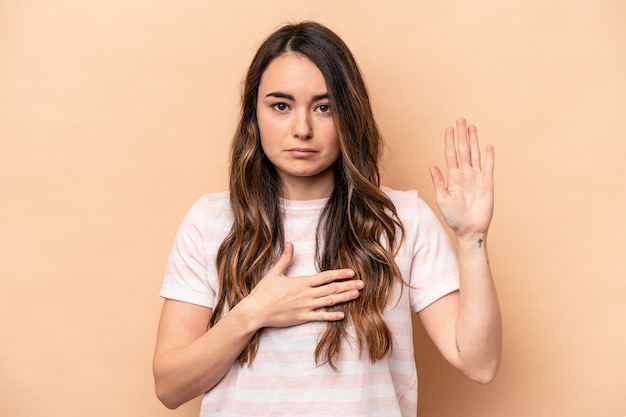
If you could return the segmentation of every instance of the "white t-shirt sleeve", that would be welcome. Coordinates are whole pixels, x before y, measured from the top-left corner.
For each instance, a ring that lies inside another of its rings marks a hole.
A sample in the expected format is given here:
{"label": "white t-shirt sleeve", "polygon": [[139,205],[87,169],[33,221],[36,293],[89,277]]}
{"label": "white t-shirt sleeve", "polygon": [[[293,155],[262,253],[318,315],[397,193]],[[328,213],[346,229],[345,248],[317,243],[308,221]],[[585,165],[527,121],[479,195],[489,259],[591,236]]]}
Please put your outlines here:
{"label": "white t-shirt sleeve", "polygon": [[447,234],[436,216],[431,209],[423,200],[416,196],[417,202],[415,220],[413,224],[414,228],[406,233],[413,233],[414,242],[410,276],[410,290],[411,307],[414,312],[418,312],[445,295],[459,289],[459,273],[456,253]]}
{"label": "white t-shirt sleeve", "polygon": [[166,267],[163,284],[160,293],[162,297],[199,305],[210,308],[214,307],[216,295],[216,282],[209,282],[216,279],[214,260],[208,252],[206,237],[210,235],[207,222],[211,203],[206,195],[196,201],[184,218],[177,232]]}

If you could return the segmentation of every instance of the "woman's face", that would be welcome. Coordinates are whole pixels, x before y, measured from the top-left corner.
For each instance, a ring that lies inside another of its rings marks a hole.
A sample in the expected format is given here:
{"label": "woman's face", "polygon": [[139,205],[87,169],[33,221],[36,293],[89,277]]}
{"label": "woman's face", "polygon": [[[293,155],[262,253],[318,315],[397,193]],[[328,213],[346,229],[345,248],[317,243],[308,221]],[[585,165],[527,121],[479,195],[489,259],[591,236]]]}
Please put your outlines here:
{"label": "woman's face", "polygon": [[334,183],[334,174],[333,165],[340,154],[338,134],[336,130],[324,77],[319,69],[310,59],[296,53],[285,53],[272,60],[261,77],[258,93],[257,106],[257,118],[260,134],[261,145],[265,154],[275,167],[282,180],[286,198],[296,200],[316,199],[330,196]]}

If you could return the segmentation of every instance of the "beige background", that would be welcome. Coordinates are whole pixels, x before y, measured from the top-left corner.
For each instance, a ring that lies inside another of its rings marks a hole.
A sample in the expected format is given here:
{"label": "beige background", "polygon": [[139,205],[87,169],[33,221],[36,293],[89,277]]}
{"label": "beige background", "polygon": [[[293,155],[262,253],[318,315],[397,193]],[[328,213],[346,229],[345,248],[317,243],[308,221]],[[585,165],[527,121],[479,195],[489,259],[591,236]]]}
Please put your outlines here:
{"label": "beige background", "polygon": [[169,412],[154,398],[151,371],[151,357],[160,304],[158,293],[169,247],[181,218],[200,193],[225,189],[228,146],[236,118],[240,81],[256,47],[267,34],[287,20],[315,19],[332,27],[347,41],[365,72],[378,118],[389,145],[385,166],[385,184],[398,188],[417,188],[430,204],[434,199],[426,166],[442,162],[442,131],[461,114],[479,126],[481,140],[496,145],[497,206],[489,243],[503,311],[505,341],[501,373],[491,386],[471,384],[444,363],[418,328],[416,335],[421,417],[626,416],[626,225],[626,4],[623,0],[481,1],[397,1],[235,2],[140,0],[111,0],[107,2],[0,0],[0,340],[0,415],[8,417],[196,416],[198,401]]}

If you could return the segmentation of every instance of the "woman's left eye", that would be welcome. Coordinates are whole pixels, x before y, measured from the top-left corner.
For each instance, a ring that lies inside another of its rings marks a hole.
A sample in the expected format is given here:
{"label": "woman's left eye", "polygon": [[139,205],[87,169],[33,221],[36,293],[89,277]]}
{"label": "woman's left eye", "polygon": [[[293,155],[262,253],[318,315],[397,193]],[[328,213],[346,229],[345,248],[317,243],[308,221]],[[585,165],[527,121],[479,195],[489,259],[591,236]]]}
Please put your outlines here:
{"label": "woman's left eye", "polygon": [[322,113],[330,113],[331,110],[330,105],[331,104],[324,103],[326,104],[321,104],[317,106],[317,109]]}

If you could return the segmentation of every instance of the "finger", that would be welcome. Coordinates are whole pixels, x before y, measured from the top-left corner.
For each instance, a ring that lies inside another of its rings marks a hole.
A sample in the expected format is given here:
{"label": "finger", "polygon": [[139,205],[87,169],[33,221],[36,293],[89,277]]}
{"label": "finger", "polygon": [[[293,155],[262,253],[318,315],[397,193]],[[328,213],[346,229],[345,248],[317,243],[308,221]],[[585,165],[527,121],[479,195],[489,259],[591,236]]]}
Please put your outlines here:
{"label": "finger", "polygon": [[447,127],[444,134],[444,146],[445,158],[448,170],[455,168],[458,168],[457,152],[455,147],[454,132],[454,128],[450,127]]}
{"label": "finger", "polygon": [[446,187],[445,186],[445,181],[443,175],[438,167],[434,166],[430,166],[429,170],[434,188],[436,195],[444,192]]}
{"label": "finger", "polygon": [[343,280],[352,278],[355,276],[355,272],[350,269],[338,269],[336,270],[329,270],[310,276],[310,281],[309,283],[311,287],[318,287],[326,285],[334,282],[339,280]]}
{"label": "finger", "polygon": [[360,291],[356,289],[353,289],[348,291],[344,291],[326,296],[317,298],[312,301],[312,308],[317,309],[324,307],[331,307],[343,303],[354,300],[360,296]]}
{"label": "finger", "polygon": [[486,149],[485,164],[485,173],[489,178],[493,178],[495,161],[495,151],[493,145],[487,145]]}
{"label": "finger", "polygon": [[477,129],[476,126],[469,126],[468,130],[471,161],[471,166],[480,170],[481,166],[481,154],[478,139]]}
{"label": "finger", "polygon": [[456,123],[457,134],[458,144],[459,162],[460,166],[467,166],[471,164],[470,153],[470,148],[467,135],[467,126],[466,122],[464,118],[459,118]]}
{"label": "finger", "polygon": [[[331,283],[313,288],[315,290],[312,294],[314,298],[318,299],[342,294],[356,290],[357,292],[364,288],[364,281],[355,279],[353,280],[343,281]],[[324,305],[330,305],[329,303]]]}
{"label": "finger", "polygon": [[307,320],[308,321],[335,321],[342,320],[345,316],[344,312],[339,311],[333,312],[320,311],[316,311],[311,313]]}
{"label": "finger", "polygon": [[293,258],[294,248],[292,242],[286,242],[285,247],[281,255],[278,260],[271,269],[274,272],[280,274],[284,274],[284,273],[291,263]]}

